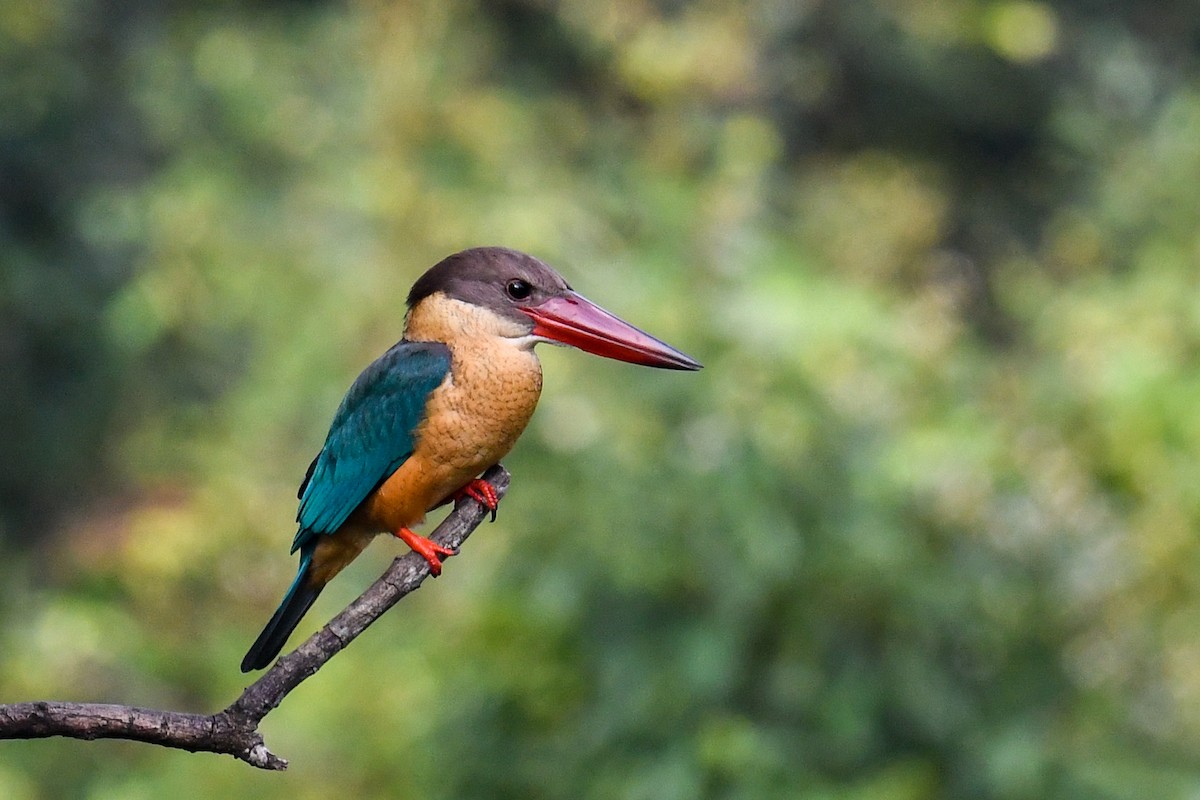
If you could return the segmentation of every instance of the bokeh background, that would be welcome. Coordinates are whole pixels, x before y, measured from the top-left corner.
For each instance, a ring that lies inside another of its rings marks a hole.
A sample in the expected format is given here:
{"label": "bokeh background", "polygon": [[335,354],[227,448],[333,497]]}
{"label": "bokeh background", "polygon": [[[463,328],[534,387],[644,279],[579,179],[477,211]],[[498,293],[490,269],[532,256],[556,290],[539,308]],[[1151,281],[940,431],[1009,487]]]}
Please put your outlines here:
{"label": "bokeh background", "polygon": [[[543,347],[547,391],[532,426],[507,462],[515,481],[496,524],[480,529],[441,579],[411,596],[267,718],[263,731],[291,770],[263,774],[231,759],[114,742],[0,742],[0,798],[160,798],[868,799],[1200,798],[1200,227],[1200,10],[1194,2],[983,0],[711,0],[531,0],[376,3],[0,0],[0,700],[88,699],[202,711],[223,708],[246,683],[236,664],[290,581],[295,489],[348,382],[401,334],[404,293],[422,269],[463,246],[504,243],[556,264],[580,291],[703,360],[701,374],[662,373]],[[311,632],[376,577],[402,546],[381,540],[325,593],[300,630]]]}

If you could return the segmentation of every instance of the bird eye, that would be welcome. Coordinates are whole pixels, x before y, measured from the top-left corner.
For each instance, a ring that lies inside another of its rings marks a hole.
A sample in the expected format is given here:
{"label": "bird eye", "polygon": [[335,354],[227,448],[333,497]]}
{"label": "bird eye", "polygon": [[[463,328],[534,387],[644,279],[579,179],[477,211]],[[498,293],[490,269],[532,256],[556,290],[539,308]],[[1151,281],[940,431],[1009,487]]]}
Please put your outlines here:
{"label": "bird eye", "polygon": [[507,294],[512,298],[516,300],[523,300],[528,298],[532,292],[532,287],[527,281],[520,279],[512,279],[507,283],[506,288]]}

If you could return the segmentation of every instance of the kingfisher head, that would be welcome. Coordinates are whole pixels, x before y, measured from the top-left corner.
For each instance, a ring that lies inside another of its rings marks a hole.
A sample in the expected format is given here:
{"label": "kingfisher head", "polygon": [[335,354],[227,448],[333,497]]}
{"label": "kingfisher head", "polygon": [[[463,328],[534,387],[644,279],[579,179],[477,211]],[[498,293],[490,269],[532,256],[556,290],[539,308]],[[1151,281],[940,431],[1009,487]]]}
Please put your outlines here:
{"label": "kingfisher head", "polygon": [[624,321],[573,291],[561,275],[540,260],[520,252],[496,246],[468,249],[444,258],[418,279],[408,295],[410,333],[422,307],[441,304],[439,314],[469,315],[478,327],[480,318],[487,321],[490,334],[511,338],[529,346],[542,341],[574,347],[601,356],[642,365],[679,370],[698,370],[702,366],[689,356]]}

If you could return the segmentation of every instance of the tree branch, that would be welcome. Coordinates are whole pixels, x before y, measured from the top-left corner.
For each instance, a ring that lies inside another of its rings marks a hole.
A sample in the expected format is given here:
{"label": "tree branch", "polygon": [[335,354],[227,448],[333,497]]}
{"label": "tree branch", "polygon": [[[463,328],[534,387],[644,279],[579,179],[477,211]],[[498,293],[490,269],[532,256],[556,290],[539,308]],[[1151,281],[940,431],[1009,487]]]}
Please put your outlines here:
{"label": "tree branch", "polygon": [[[134,740],[194,752],[226,753],[261,769],[284,770],[288,762],[267,749],[258,727],[264,717],[280,704],[289,693],[320,668],[404,596],[416,589],[430,573],[427,562],[412,551],[396,558],[384,574],[344,610],[290,654],[283,656],[224,711],[208,715],[107,704],[38,701],[0,706],[0,739],[29,739],[59,736],[80,739],[114,738]],[[459,503],[429,537],[446,547],[458,548],[489,513],[483,505],[470,498]],[[511,475],[498,463],[483,474],[500,499],[506,494]]]}

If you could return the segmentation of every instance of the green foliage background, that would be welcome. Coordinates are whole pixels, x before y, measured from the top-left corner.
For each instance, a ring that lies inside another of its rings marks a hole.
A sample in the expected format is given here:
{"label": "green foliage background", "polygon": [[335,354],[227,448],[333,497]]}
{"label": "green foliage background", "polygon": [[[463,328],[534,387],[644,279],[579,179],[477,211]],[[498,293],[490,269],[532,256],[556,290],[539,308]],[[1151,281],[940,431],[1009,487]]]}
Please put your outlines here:
{"label": "green foliage background", "polygon": [[[543,347],[547,384],[541,409],[507,464],[516,477],[498,522],[479,531],[441,579],[407,600],[267,718],[267,740],[293,767],[264,775],[230,759],[110,742],[0,742],[0,798],[700,798],[1195,798],[1200,791],[1200,293],[1200,47],[1194,3],[921,0],[789,3],[783,0],[326,3],[0,2],[0,700],[90,699],[211,712],[246,684],[236,664],[290,580],[294,489],[354,374],[399,336],[408,284],[445,253],[485,242],[523,248],[558,266],[583,293],[700,358],[699,375],[664,374]],[[312,631],[379,574],[399,546],[381,541],[327,591],[300,631]]]}

